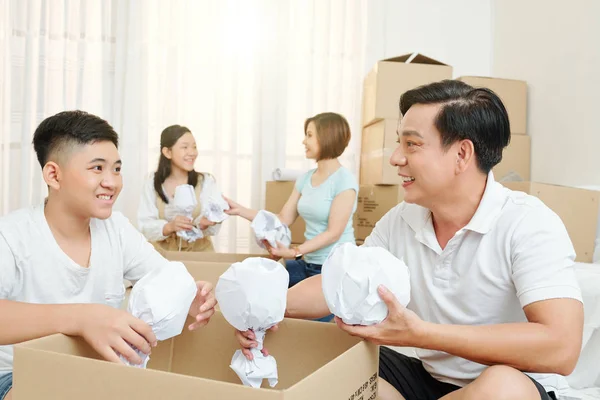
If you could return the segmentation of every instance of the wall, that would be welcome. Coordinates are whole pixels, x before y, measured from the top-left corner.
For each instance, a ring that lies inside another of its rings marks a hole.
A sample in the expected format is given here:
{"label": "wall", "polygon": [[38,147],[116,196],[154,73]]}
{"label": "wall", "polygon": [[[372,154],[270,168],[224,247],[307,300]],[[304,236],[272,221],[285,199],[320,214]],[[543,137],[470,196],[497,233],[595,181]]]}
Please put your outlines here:
{"label": "wall", "polygon": [[492,5],[493,25],[493,55],[492,72],[495,76],[526,80],[529,86],[528,107],[528,129],[532,139],[532,179],[541,182],[573,186],[600,185],[600,158],[596,154],[600,146],[600,133],[598,117],[600,102],[597,94],[600,88],[600,25],[598,21],[600,14],[600,3],[596,0],[579,0],[550,7],[549,2],[540,0],[519,1],[515,0],[494,0]]}
{"label": "wall", "polygon": [[436,0],[413,1],[403,0],[377,0],[368,2],[368,20],[365,62],[365,75],[377,60],[407,53],[419,52],[453,66],[455,78],[462,75],[490,75],[492,59],[491,0],[456,0],[452,1]]}

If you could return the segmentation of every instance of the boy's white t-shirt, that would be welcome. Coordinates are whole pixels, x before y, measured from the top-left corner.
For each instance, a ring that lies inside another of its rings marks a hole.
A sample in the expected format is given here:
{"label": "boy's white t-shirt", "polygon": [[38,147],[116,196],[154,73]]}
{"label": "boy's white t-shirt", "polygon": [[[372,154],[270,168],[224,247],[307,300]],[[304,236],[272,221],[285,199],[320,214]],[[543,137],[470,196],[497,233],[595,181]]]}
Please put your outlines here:
{"label": "boy's white t-shirt", "polygon": [[[44,214],[44,206],[35,207],[18,210],[0,219],[0,299],[30,303],[45,304],[85,303],[104,304],[117,308],[122,304],[125,293],[123,278],[134,283],[155,268],[169,267],[170,262],[160,255],[121,213],[115,212],[107,220],[91,219],[90,223],[91,241],[91,253],[89,267],[85,268],[78,265],[65,254],[54,239]],[[13,361],[13,346],[0,346],[0,374],[11,372]]]}

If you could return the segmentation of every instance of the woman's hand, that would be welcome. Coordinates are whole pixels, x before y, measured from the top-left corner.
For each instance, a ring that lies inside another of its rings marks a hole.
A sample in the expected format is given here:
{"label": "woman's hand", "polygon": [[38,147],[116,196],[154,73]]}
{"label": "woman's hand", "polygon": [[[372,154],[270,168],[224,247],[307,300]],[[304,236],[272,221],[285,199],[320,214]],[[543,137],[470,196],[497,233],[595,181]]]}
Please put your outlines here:
{"label": "woman's hand", "polygon": [[163,228],[163,236],[169,236],[174,233],[178,231],[189,231],[193,229],[193,224],[191,219],[183,216],[176,216],[173,220],[166,224]]}

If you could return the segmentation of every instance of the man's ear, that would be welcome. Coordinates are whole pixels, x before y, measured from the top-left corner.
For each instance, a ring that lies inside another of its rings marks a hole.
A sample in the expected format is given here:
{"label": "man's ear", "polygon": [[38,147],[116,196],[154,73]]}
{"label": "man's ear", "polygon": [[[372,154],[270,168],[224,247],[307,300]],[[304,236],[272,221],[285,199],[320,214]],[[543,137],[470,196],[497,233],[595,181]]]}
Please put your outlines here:
{"label": "man's ear", "polygon": [[62,177],[62,173],[59,165],[56,162],[50,161],[45,164],[42,171],[44,180],[48,187],[56,190],[60,190],[60,182]]}
{"label": "man's ear", "polygon": [[475,155],[474,146],[471,140],[462,140],[459,144],[458,148],[457,157],[457,165],[456,167],[457,173],[462,173],[467,169],[470,164],[476,163],[476,159]]}

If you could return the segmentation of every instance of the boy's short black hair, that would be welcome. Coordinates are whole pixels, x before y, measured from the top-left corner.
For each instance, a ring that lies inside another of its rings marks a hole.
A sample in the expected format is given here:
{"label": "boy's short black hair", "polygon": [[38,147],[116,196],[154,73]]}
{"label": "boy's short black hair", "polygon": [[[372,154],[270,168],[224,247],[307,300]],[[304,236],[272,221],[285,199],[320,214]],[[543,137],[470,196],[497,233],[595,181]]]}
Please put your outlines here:
{"label": "boy's short black hair", "polygon": [[510,128],[508,114],[502,102],[495,92],[485,88],[474,88],[464,82],[453,80],[444,80],[419,87],[408,91],[400,97],[400,113],[404,115],[414,104],[440,104],[441,108],[434,123],[441,135],[443,148],[447,148],[454,143],[461,140],[468,139],[473,143],[479,169],[486,174],[501,161],[503,149],[510,143]]}
{"label": "boy's short black hair", "polygon": [[73,145],[83,145],[92,144],[97,142],[110,141],[118,148],[118,136],[110,124],[106,121],[96,116],[83,111],[78,110],[74,111],[67,111],[61,112],[42,121],[35,131],[33,139],[33,146],[42,169],[53,155],[59,155]]}

